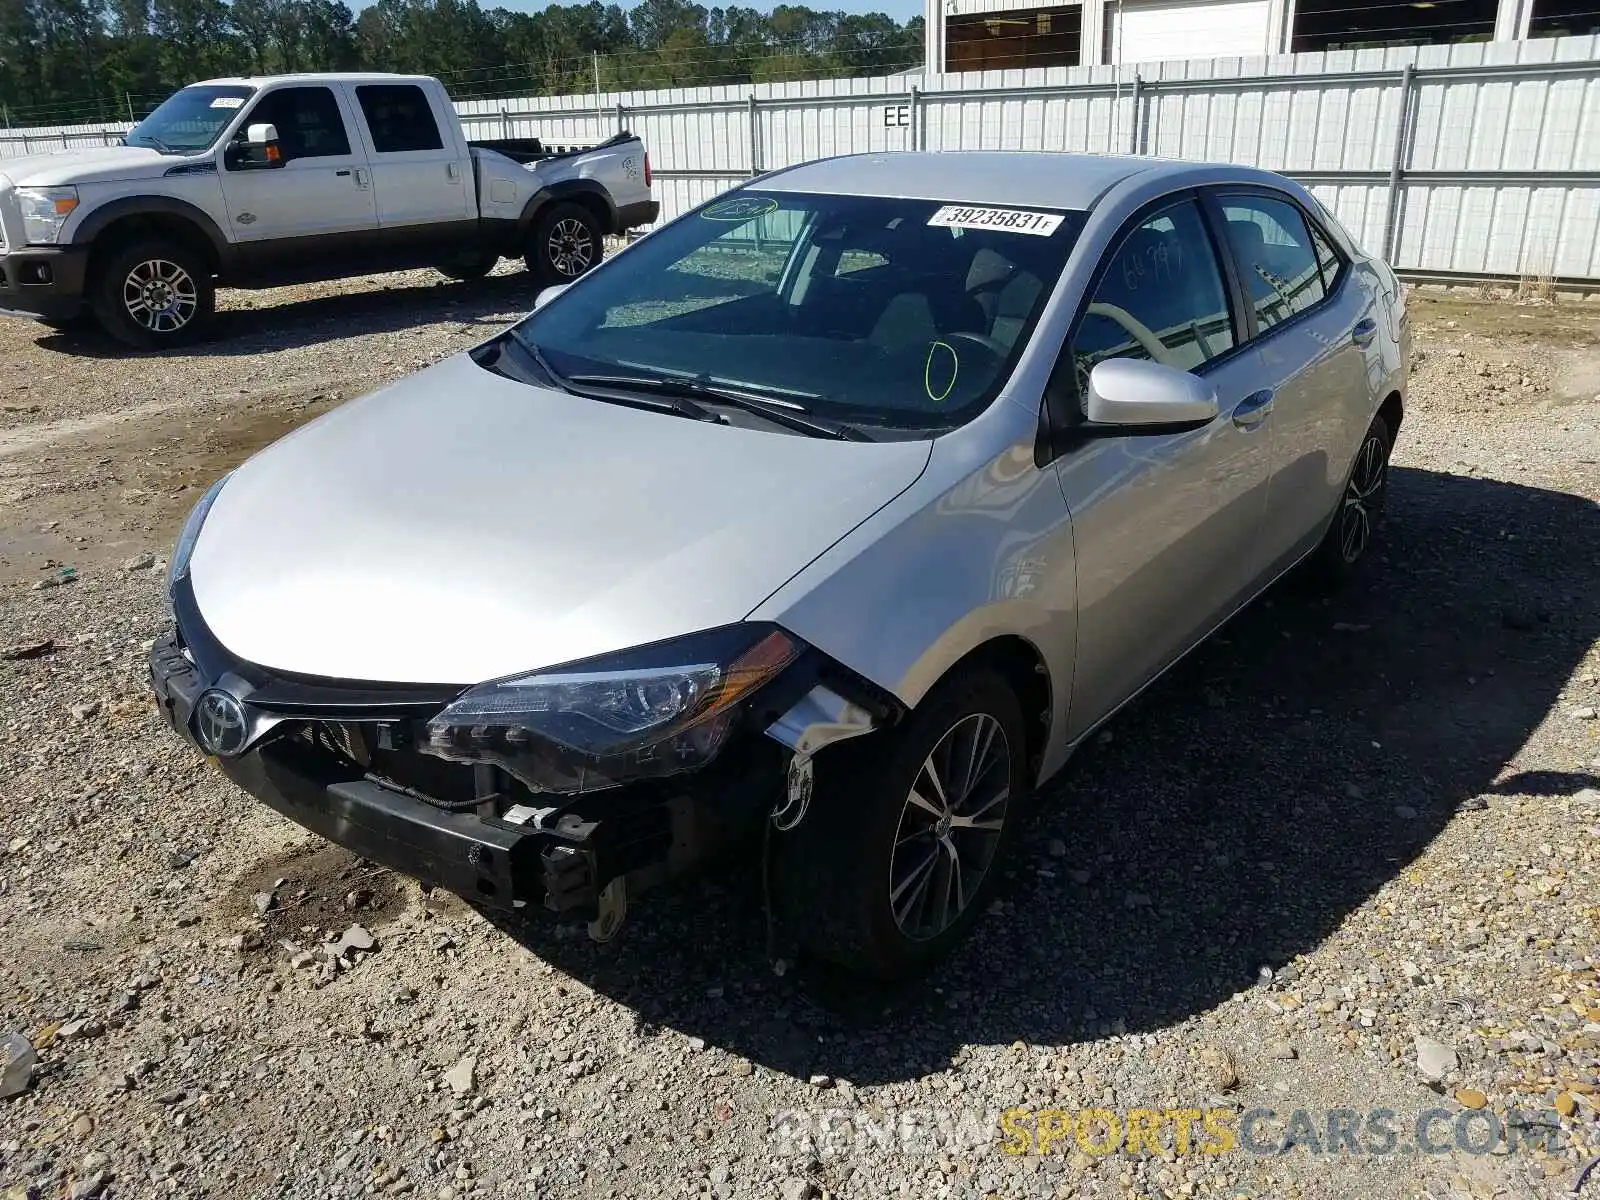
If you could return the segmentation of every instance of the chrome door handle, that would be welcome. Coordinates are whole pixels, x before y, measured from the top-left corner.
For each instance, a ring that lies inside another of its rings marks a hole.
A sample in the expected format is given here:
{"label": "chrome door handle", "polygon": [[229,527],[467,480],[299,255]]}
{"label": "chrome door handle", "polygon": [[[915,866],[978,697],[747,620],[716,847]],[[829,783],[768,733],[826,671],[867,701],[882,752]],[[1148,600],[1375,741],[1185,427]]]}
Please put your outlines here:
{"label": "chrome door handle", "polygon": [[1353,342],[1357,347],[1364,348],[1371,344],[1377,334],[1377,322],[1372,318],[1368,317],[1358,322],[1353,328],[1351,337]]}
{"label": "chrome door handle", "polygon": [[1272,411],[1274,392],[1270,389],[1262,389],[1246,397],[1237,404],[1231,414],[1232,422],[1239,428],[1253,428],[1261,423]]}

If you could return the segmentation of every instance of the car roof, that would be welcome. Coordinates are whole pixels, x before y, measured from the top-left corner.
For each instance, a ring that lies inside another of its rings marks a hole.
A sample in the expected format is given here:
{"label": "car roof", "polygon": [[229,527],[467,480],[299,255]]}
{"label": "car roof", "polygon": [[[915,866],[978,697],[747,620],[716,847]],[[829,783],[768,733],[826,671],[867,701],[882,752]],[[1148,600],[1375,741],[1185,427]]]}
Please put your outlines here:
{"label": "car roof", "polygon": [[954,151],[950,152],[895,152],[844,156],[820,160],[781,170],[752,182],[752,186],[765,190],[893,197],[977,204],[1087,210],[1111,188],[1135,176],[1166,177],[1175,188],[1192,175],[1196,181],[1215,182],[1216,166],[1143,157],[1051,152]]}
{"label": "car roof", "polygon": [[261,87],[288,82],[321,83],[343,82],[380,84],[385,83],[419,83],[432,82],[428,76],[375,72],[322,72],[263,75],[242,77],[226,77],[204,80],[187,86],[212,86],[223,85]]}

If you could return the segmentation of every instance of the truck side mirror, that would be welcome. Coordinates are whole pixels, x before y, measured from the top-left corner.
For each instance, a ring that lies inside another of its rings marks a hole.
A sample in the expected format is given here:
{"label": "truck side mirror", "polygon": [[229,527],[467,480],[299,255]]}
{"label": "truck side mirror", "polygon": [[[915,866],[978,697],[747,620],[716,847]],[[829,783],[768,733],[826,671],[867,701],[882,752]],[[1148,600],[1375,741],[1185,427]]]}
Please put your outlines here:
{"label": "truck side mirror", "polygon": [[245,128],[243,141],[235,141],[227,148],[225,165],[231,170],[280,168],[286,165],[276,126],[271,123],[252,123]]}

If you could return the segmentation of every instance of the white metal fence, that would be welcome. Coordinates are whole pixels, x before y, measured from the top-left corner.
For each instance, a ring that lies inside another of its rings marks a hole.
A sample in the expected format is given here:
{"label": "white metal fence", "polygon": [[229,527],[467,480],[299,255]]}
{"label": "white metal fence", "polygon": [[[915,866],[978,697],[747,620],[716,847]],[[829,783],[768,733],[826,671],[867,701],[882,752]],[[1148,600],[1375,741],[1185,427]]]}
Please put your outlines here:
{"label": "white metal fence", "polygon": [[[665,220],[756,174],[825,155],[909,149],[1001,149],[1112,152],[1246,163],[1284,172],[1305,182],[1368,248],[1386,253],[1400,269],[1436,277],[1502,275],[1600,281],[1600,36],[1146,64],[920,77],[897,76],[595,95],[459,102],[456,107],[475,137],[535,136],[559,144],[595,142],[626,126],[645,137]],[[124,126],[26,131],[28,150],[104,144]],[[14,131],[0,136],[0,157],[23,150]]]}

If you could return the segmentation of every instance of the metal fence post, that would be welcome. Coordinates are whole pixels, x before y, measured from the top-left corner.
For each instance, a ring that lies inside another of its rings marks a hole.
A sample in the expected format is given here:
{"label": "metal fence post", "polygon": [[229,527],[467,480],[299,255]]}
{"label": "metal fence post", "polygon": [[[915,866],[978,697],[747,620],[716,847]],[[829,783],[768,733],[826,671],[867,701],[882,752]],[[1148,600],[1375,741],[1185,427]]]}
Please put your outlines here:
{"label": "metal fence post", "polygon": [[1408,64],[1403,68],[1400,84],[1399,112],[1395,131],[1392,161],[1388,180],[1382,249],[1384,260],[1394,267],[1399,240],[1399,221],[1400,193],[1407,150],[1407,141],[1413,98],[1413,85],[1415,77],[1415,64]]}
{"label": "metal fence post", "polygon": [[1129,153],[1135,155],[1142,154],[1142,135],[1140,127],[1140,107],[1142,87],[1142,76],[1136,71],[1132,83],[1130,96],[1131,106],[1131,124],[1129,140]]}
{"label": "metal fence post", "polygon": [[913,84],[910,91],[911,147],[920,150],[924,148],[922,106],[921,108],[921,89]]}
{"label": "metal fence post", "polygon": [[619,134],[625,131],[625,110],[623,104],[619,98],[616,104],[616,109],[617,131]]}
{"label": "metal fence post", "polygon": [[748,95],[747,109],[749,132],[749,173],[753,177],[760,173],[760,142],[758,116],[758,100],[753,92]]}

